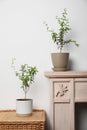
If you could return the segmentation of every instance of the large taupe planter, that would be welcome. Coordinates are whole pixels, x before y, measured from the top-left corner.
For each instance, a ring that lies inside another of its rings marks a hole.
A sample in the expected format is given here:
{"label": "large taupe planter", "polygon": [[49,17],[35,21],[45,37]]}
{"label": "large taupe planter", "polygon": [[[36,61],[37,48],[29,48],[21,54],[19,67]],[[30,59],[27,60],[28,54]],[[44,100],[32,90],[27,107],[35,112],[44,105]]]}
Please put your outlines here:
{"label": "large taupe planter", "polygon": [[52,69],[55,71],[63,71],[67,70],[68,66],[69,57],[69,53],[51,53],[51,55],[53,67]]}
{"label": "large taupe planter", "polygon": [[16,114],[22,116],[26,116],[32,114],[33,104],[33,100],[31,99],[16,99]]}

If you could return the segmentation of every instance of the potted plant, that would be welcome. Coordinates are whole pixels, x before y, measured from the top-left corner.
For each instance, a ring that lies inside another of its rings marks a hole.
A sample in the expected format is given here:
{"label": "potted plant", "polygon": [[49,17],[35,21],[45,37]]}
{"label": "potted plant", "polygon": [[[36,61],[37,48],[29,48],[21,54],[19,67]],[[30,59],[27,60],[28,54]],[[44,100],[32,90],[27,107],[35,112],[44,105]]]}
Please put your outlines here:
{"label": "potted plant", "polygon": [[31,85],[34,81],[34,78],[38,71],[36,67],[29,66],[28,64],[22,64],[18,72],[17,70],[16,72],[14,64],[14,58],[12,61],[12,66],[17,77],[18,77],[22,84],[21,87],[23,89],[25,96],[24,98],[20,99],[16,99],[16,114],[21,115],[28,115],[32,114],[33,104],[33,100],[26,97],[27,92],[28,92]]}
{"label": "potted plant", "polygon": [[51,53],[52,62],[54,67],[53,69],[54,71],[59,70],[67,70],[69,55],[69,53],[64,53],[62,52],[63,50],[64,45],[69,45],[67,44],[74,43],[77,47],[78,45],[75,40],[70,39],[66,39],[65,36],[71,29],[69,23],[67,16],[67,9],[64,9],[61,17],[56,16],[56,19],[59,25],[58,32],[53,31],[55,30],[50,29],[47,23],[45,21],[45,25],[47,29],[47,31],[51,33],[52,39],[55,44],[56,44],[59,51],[59,53]]}

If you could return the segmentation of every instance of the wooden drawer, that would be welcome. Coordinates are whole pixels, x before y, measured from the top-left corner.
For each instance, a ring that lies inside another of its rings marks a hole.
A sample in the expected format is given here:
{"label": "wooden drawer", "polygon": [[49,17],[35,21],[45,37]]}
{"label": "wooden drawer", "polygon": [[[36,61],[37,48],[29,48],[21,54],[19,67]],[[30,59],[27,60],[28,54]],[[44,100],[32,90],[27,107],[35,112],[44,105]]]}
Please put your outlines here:
{"label": "wooden drawer", "polygon": [[75,101],[78,102],[87,102],[87,78],[82,79],[84,78],[78,78],[80,79],[75,79]]}
{"label": "wooden drawer", "polygon": [[54,85],[53,90],[54,88],[53,92],[53,96],[54,102],[70,102],[70,93],[71,85],[70,87],[71,81],[70,79],[59,79],[54,81]]}

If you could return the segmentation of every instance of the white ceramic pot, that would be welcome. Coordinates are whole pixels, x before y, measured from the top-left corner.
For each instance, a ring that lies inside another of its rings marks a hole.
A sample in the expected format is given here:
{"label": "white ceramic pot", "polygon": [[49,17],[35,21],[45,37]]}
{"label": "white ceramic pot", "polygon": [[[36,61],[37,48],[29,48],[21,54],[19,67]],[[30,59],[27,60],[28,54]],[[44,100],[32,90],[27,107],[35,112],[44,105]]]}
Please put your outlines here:
{"label": "white ceramic pot", "polygon": [[32,114],[33,106],[33,100],[31,99],[16,99],[16,114],[19,115],[24,115],[24,116]]}

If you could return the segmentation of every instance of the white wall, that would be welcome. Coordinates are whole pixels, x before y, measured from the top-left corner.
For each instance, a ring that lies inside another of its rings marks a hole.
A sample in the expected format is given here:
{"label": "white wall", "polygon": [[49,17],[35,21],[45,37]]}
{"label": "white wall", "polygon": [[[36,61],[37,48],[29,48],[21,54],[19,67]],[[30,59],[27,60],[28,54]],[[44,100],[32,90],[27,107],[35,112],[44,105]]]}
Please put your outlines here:
{"label": "white wall", "polygon": [[46,30],[45,26],[43,24],[44,21],[48,21],[47,22],[52,28],[56,28],[56,23],[55,16],[60,14],[63,10],[65,8],[67,8],[68,12],[68,16],[70,21],[70,24],[72,29],[71,33],[71,37],[77,41],[80,44],[79,49],[73,46],[72,47],[67,49],[70,51],[70,58],[72,61],[72,69],[75,70],[87,70],[87,13],[86,15],[87,9],[87,0],[34,0],[0,0],[0,109],[15,109],[15,99],[23,97],[23,92],[20,88],[20,83],[16,76],[15,75],[11,67],[11,63],[12,57],[16,57],[16,65],[21,65],[22,63],[26,63],[33,66],[37,66],[39,72],[36,78],[36,83],[32,86],[36,86],[31,88],[29,92],[27,96],[33,98],[34,102],[34,108],[45,109],[47,113],[47,117],[49,121],[49,97],[50,91],[49,82],[44,76],[44,72],[48,70],[51,70],[52,66],[51,62],[50,53],[57,50],[52,41],[50,35]]}

